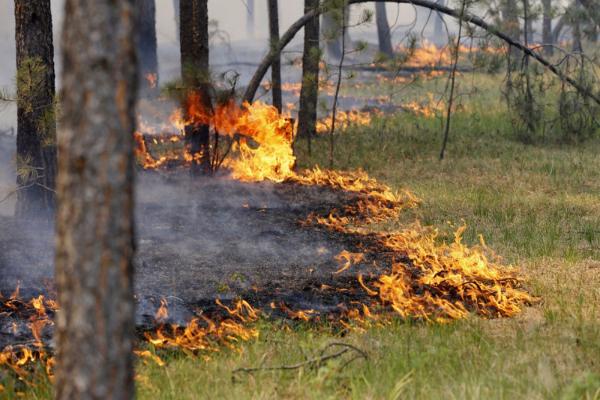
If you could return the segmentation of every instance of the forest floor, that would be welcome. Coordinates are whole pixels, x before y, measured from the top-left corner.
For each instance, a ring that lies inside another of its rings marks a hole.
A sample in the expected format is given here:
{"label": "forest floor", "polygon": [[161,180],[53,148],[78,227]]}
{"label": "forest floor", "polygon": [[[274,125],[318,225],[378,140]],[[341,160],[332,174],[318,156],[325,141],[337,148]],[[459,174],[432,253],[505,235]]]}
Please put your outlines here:
{"label": "forest floor", "polygon": [[[322,399],[326,398],[381,399],[415,398],[498,399],[596,399],[600,398],[600,187],[600,143],[597,139],[578,144],[523,144],[516,138],[500,99],[481,93],[475,101],[472,95],[464,109],[455,115],[446,159],[440,163],[441,127],[440,118],[402,113],[373,119],[368,126],[351,126],[336,138],[334,168],[343,170],[362,169],[396,189],[409,189],[423,200],[421,205],[388,224],[399,227],[416,219],[440,229],[440,240],[451,240],[455,227],[466,223],[465,242],[476,243],[481,233],[489,247],[524,273],[531,292],[543,300],[514,318],[487,320],[476,317],[440,325],[395,320],[391,325],[352,331],[341,337],[327,325],[290,324],[279,321],[261,320],[255,324],[260,334],[258,339],[197,358],[180,352],[161,352],[165,367],[141,359],[135,372],[139,399],[189,399],[208,398],[231,399]],[[315,367],[234,374],[237,368],[293,365],[316,356],[329,343],[343,341],[366,351],[369,357],[346,364],[347,358],[334,359]],[[328,138],[323,136],[312,145],[316,152],[309,157],[302,142],[299,147],[300,167],[327,166]],[[50,386],[44,377],[24,394],[29,398],[50,398]],[[9,394],[12,382],[4,381],[5,390],[0,396]]]}

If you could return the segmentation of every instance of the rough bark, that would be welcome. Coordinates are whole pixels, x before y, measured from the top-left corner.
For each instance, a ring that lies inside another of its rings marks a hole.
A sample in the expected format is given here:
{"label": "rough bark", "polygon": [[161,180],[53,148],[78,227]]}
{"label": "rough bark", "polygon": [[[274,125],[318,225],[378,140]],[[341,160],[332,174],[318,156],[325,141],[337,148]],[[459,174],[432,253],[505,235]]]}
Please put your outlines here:
{"label": "rough bark", "polygon": [[158,94],[159,79],[158,70],[157,43],[156,28],[156,7],[155,0],[136,0],[137,16],[138,25],[137,26],[137,43],[138,59],[140,75],[140,93],[145,96]]}
{"label": "rough bark", "polygon": [[54,52],[53,45],[50,0],[15,0],[15,16],[17,75],[17,111],[18,119],[17,142],[17,182],[18,188],[15,215],[20,218],[40,217],[50,219],[55,206],[55,198],[54,193],[56,169],[56,128],[54,108],[55,90]]}
{"label": "rough bark", "polygon": [[[552,63],[517,40],[513,39],[505,33],[476,15],[465,12],[462,16],[460,11],[441,5],[429,0],[347,0],[349,4],[360,4],[372,2],[387,2],[401,4],[411,4],[415,6],[424,7],[464,21],[482,29],[513,47],[517,49],[524,54],[534,59],[562,81],[567,83],[582,95],[593,100],[600,105],[600,96],[588,88],[563,73]],[[320,15],[324,12],[324,8],[320,7],[308,13],[307,13],[291,25],[285,33],[281,36],[278,48],[268,53],[262,60],[250,81],[243,97],[243,101],[252,102],[260,84],[265,75],[268,70],[273,58],[285,48],[302,28],[313,18]]]}
{"label": "rough bark", "polygon": [[391,40],[391,34],[387,16],[386,6],[385,3],[376,3],[376,22],[378,37],[379,49],[380,53],[384,54],[389,57],[393,57],[393,48]]}
{"label": "rough bark", "polygon": [[[271,66],[272,78],[272,96],[273,104],[281,113],[282,109],[282,101],[281,78],[281,55],[275,57]],[[268,4],[269,25],[270,35],[270,43],[271,49],[277,48],[279,40],[279,23],[278,0],[267,0]]]}
{"label": "rough bark", "polygon": [[[298,136],[307,138],[309,155],[312,151],[311,146],[311,139],[316,130],[318,97],[319,63],[321,55],[319,45],[319,17],[315,16],[307,22],[304,28],[304,41],[302,81],[299,104],[298,123]],[[305,0],[304,10],[305,14],[315,10],[319,4],[319,0]]]}
{"label": "rough bark", "polygon": [[134,315],[132,258],[133,254],[133,134],[135,126],[134,110],[138,77],[135,42],[135,15],[134,0],[66,0],[62,40],[63,82],[62,96],[63,114],[59,138],[59,172],[57,182],[57,224],[56,279],[60,308],[56,322],[57,365],[55,386],[57,399],[131,399],[134,395],[133,369]]}
{"label": "rough bark", "polygon": [[552,32],[552,7],[551,0],[542,0],[542,38],[543,44],[549,45],[544,48],[544,53],[548,56],[553,56],[553,48],[554,42]]}
{"label": "rough bark", "polygon": [[[190,98],[190,94],[195,93],[201,98],[199,106],[203,107],[205,113],[210,113],[211,106],[210,93],[208,8],[208,0],[180,0],[180,46],[183,83],[187,93],[184,97],[184,110],[188,109],[187,102]],[[197,175],[210,173],[210,169],[209,126],[201,123],[195,123],[185,127],[186,142],[190,152],[195,156],[192,165],[192,174]]]}

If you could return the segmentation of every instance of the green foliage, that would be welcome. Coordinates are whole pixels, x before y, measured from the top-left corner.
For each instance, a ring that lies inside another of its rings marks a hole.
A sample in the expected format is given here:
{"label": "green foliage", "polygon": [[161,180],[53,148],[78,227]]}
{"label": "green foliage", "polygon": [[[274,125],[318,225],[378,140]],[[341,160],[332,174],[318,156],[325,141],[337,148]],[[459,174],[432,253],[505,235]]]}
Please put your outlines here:
{"label": "green foliage", "polygon": [[17,82],[18,106],[27,112],[30,113],[34,112],[35,100],[39,95],[40,88],[46,86],[44,83],[46,78],[47,68],[43,61],[39,58],[27,58],[22,61],[17,71],[16,84]]}

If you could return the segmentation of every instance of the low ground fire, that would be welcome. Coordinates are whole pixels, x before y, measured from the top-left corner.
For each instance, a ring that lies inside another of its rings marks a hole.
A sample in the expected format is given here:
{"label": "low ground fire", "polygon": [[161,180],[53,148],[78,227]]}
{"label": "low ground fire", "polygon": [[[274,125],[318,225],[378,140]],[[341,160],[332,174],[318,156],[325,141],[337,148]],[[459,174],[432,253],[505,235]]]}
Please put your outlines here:
{"label": "low ground fire", "polygon": [[[401,229],[385,230],[375,227],[397,219],[403,211],[419,206],[419,200],[408,191],[398,193],[360,171],[340,172],[318,169],[295,172],[292,146],[294,131],[289,116],[281,115],[272,107],[260,102],[240,107],[229,101],[207,116],[195,110],[175,110],[169,124],[173,130],[190,123],[210,123],[220,154],[220,172],[214,177],[193,181],[179,168],[190,164],[194,158],[186,149],[182,133],[137,132],[137,158],[141,167],[140,180],[153,190],[140,189],[138,219],[140,244],[137,259],[137,322],[143,343],[137,354],[149,362],[163,363],[159,356],[145,348],[176,348],[208,357],[222,345],[230,347],[259,335],[252,323],[259,318],[283,318],[300,321],[329,321],[343,329],[356,329],[396,317],[441,323],[473,314],[486,318],[512,317],[533,299],[522,287],[522,281],[515,269],[500,264],[483,242],[474,248],[462,242],[463,227],[459,228],[450,244],[439,240],[435,229],[423,226],[418,221]],[[59,305],[41,295],[25,300],[16,293],[2,300],[4,350],[0,355],[0,362],[20,376],[39,360],[52,372],[52,317]],[[184,113],[192,117],[188,122],[181,119]],[[25,344],[11,344],[15,337]]]}

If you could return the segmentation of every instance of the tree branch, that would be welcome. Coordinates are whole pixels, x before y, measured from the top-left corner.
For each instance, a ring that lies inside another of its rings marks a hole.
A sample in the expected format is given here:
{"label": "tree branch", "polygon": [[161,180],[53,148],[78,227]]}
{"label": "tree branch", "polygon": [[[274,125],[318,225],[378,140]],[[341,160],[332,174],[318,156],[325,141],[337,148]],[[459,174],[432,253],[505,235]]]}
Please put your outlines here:
{"label": "tree branch", "polygon": [[[536,60],[560,79],[573,87],[581,94],[592,99],[600,106],[600,97],[573,79],[564,74],[550,62],[524,45],[488,23],[478,16],[466,13],[461,18],[461,11],[450,8],[430,0],[349,0],[348,5],[372,2],[386,2],[402,4],[410,4],[434,10],[446,15],[448,15],[481,28]],[[281,37],[279,44],[268,53],[263,59],[249,83],[243,97],[243,101],[252,102],[259,87],[261,82],[273,61],[292,40],[299,31],[305,26],[308,21],[324,12],[325,8],[322,6],[309,12],[296,21]]]}

